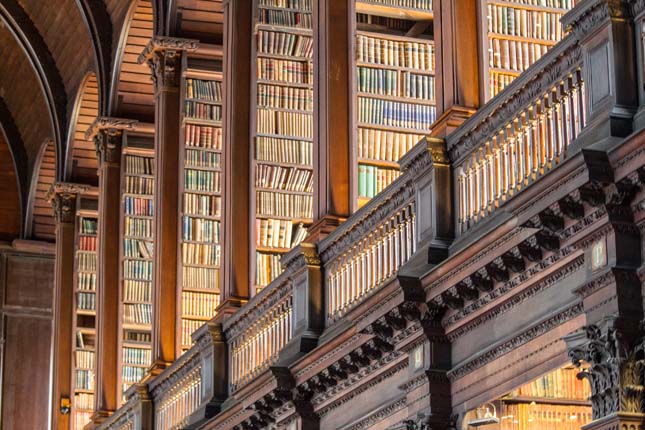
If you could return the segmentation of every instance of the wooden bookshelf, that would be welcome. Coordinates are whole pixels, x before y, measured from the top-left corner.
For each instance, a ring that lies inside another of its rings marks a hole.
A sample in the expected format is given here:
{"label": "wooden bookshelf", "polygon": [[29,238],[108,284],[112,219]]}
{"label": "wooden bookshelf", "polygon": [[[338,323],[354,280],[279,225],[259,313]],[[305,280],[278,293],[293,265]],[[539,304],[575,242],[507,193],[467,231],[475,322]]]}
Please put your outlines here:
{"label": "wooden bookshelf", "polygon": [[355,30],[353,119],[354,123],[354,159],[356,183],[356,207],[362,206],[399,176],[398,160],[416,144],[429,130],[436,117],[436,106],[432,0],[378,0],[358,1],[354,3],[356,13]]}
{"label": "wooden bookshelf", "polygon": [[181,119],[183,129],[180,162],[180,201],[179,232],[180,238],[178,278],[178,326],[182,354],[192,346],[191,334],[207,321],[213,317],[220,300],[221,233],[222,197],[222,164],[224,159],[222,149],[222,77],[220,61],[200,62],[201,68],[192,65],[190,56],[184,58],[181,87],[182,106]]}
{"label": "wooden bookshelf", "polygon": [[295,0],[286,3],[278,0],[255,0],[254,38],[253,45],[255,69],[252,91],[254,117],[252,121],[254,155],[251,168],[254,176],[254,198],[251,204],[254,216],[255,258],[250,259],[256,292],[269,283],[281,272],[280,256],[304,239],[307,227],[311,225],[313,213],[313,67],[312,0]]}
{"label": "wooden bookshelf", "polygon": [[94,401],[96,352],[96,313],[97,271],[98,257],[97,253],[98,207],[97,196],[87,196],[81,195],[77,200],[75,248],[74,307],[73,329],[75,333],[72,362],[73,370],[72,375],[73,397],[71,425],[74,430],[81,430],[89,422],[94,411]]}
{"label": "wooden bookshelf", "polygon": [[486,100],[492,98],[508,85],[522,72],[535,62],[563,37],[564,31],[559,19],[575,5],[575,0],[485,0],[480,3],[481,28],[485,29],[485,37],[482,37],[482,67],[485,84],[484,88]]}
{"label": "wooden bookshelf", "polygon": [[121,233],[122,241],[120,249],[121,261],[120,273],[119,310],[120,337],[119,384],[123,393],[133,384],[143,379],[151,362],[152,322],[152,311],[153,295],[152,286],[154,247],[153,241],[154,225],[154,169],[155,163],[152,139],[128,134],[123,146],[121,168]]}

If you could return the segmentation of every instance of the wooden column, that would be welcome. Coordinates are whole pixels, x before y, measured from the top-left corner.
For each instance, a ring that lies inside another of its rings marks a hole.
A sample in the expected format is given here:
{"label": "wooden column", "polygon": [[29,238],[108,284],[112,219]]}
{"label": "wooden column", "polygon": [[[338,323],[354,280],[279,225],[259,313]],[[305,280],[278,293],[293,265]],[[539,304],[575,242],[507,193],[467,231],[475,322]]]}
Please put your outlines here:
{"label": "wooden column", "polygon": [[179,181],[180,129],[180,84],[182,57],[185,52],[197,49],[197,41],[193,40],[167,37],[154,36],[139,57],[139,63],[145,62],[150,66],[155,87],[155,199],[154,208],[155,214],[153,288],[152,374],[156,374],[174,361],[178,355],[180,350],[177,322],[177,294],[178,240]]}
{"label": "wooden column", "polygon": [[223,181],[223,228],[221,300],[221,304],[217,311],[221,319],[232,313],[248,300],[250,284],[250,255],[249,250],[251,225],[243,220],[250,219],[249,206],[251,185],[250,180],[250,114],[251,51],[252,33],[252,1],[224,1],[224,67],[223,144],[224,148]]}
{"label": "wooden column", "polygon": [[120,169],[124,129],[132,128],[136,121],[102,117],[96,119],[85,136],[94,140],[99,164],[98,172],[99,180],[99,216],[97,241],[98,267],[97,275],[98,279],[96,311],[96,372],[95,395],[95,411],[92,418],[92,423],[97,425],[103,421],[118,408],[120,397],[120,389],[117,384],[119,353],[117,348],[119,337],[118,323],[119,295],[119,254],[120,238],[119,234],[120,184]]}
{"label": "wooden column", "polygon": [[62,183],[54,183],[47,196],[53,206],[56,225],[56,245],[55,278],[53,305],[54,306],[53,319],[54,323],[53,332],[52,385],[52,414],[51,429],[56,430],[68,430],[70,426],[70,413],[72,390],[72,349],[73,297],[75,218],[78,192]]}
{"label": "wooden column", "polygon": [[436,0],[433,2],[435,53],[437,120],[433,126],[432,135],[436,137],[445,137],[476,111],[480,104],[480,81],[478,47],[478,41],[480,29],[478,25],[477,13],[478,1]]}
{"label": "wooden column", "polygon": [[352,43],[350,20],[354,20],[351,5],[348,1],[320,0],[314,3],[314,169],[315,175],[313,224],[309,230],[308,242],[315,242],[323,238],[341,222],[350,215],[352,209],[351,170],[351,138],[352,134],[350,105],[351,87],[350,59]]}

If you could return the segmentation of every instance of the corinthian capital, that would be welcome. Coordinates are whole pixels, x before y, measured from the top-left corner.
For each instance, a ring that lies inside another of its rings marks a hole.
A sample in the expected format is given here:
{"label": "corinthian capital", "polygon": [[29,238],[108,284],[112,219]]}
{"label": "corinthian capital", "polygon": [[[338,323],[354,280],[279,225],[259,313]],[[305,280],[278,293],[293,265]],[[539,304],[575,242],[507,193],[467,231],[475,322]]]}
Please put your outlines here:
{"label": "corinthian capital", "polygon": [[149,42],[139,56],[138,61],[139,64],[147,63],[151,69],[152,75],[151,77],[155,85],[156,90],[169,87],[177,87],[179,84],[181,69],[181,55],[183,51],[193,51],[197,49],[198,45],[198,40],[159,36],[154,36]]}
{"label": "corinthian capital", "polygon": [[56,221],[60,223],[73,223],[74,221],[76,210],[76,202],[79,195],[89,192],[92,187],[86,185],[61,182],[54,182],[51,186],[47,194],[47,200],[51,203]]}

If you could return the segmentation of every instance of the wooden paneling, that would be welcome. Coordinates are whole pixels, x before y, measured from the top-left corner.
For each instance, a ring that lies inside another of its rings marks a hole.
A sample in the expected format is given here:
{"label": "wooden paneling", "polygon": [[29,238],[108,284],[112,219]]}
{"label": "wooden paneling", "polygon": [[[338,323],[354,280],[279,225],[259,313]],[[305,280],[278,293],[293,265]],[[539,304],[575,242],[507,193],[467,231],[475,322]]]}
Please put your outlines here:
{"label": "wooden paneling", "polygon": [[4,134],[0,130],[0,239],[10,240],[19,237],[21,226],[21,215],[20,196],[18,187],[18,183],[11,153],[8,144],[4,139]]}
{"label": "wooden paneling", "polygon": [[71,152],[72,158],[71,165],[67,166],[71,169],[71,182],[76,182],[97,185],[98,183],[97,171],[98,165],[94,142],[86,140],[85,135],[86,131],[98,115],[98,102],[99,98],[97,80],[95,74],[90,74],[85,81],[78,98],[75,110],[76,115],[73,136],[71,141],[72,145]]}
{"label": "wooden paneling", "polygon": [[152,6],[149,0],[139,0],[131,12],[130,21],[122,29],[127,32],[120,60],[121,64],[119,72],[118,97],[115,116],[127,117],[152,122],[154,115],[154,90],[149,67],[145,64],[137,64],[137,58],[153,35],[153,15]]}
{"label": "wooden paneling", "polygon": [[2,389],[1,427],[5,429],[44,429],[48,427],[49,392],[48,388],[51,347],[51,313],[54,264],[54,256],[41,256],[7,253],[0,258],[1,267],[0,288],[4,298],[1,309],[2,339]]}
{"label": "wooden paneling", "polygon": [[223,32],[223,8],[221,0],[179,0],[177,7],[177,33],[183,37],[200,39],[201,41],[206,42],[221,44]]}
{"label": "wooden paneling", "polygon": [[2,65],[0,69],[0,96],[5,102],[13,117],[15,123],[22,137],[28,157],[28,176],[33,170],[42,142],[52,135],[49,113],[39,82],[28,59],[7,28],[0,26],[0,58],[2,58]]}
{"label": "wooden paneling", "polygon": [[[31,19],[41,35],[50,51],[62,78],[67,94],[73,94],[79,86],[92,62],[94,52],[92,48],[90,37],[78,7],[74,0],[50,0],[46,1],[36,0],[19,0],[19,3]],[[74,103],[73,98],[68,97],[68,103]]]}
{"label": "wooden paneling", "polygon": [[34,193],[31,197],[32,211],[32,236],[37,239],[51,241],[55,241],[55,222],[53,216],[53,212],[50,204],[46,199],[46,195],[55,179],[55,150],[53,141],[49,141],[43,150],[37,177],[34,174],[34,180],[37,180],[36,184],[32,184],[32,189]]}

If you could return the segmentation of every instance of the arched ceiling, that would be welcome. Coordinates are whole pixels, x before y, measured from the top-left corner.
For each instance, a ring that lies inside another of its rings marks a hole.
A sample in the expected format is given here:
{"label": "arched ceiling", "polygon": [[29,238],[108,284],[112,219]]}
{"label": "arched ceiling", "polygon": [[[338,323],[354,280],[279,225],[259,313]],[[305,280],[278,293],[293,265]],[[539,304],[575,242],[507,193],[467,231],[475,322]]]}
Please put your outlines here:
{"label": "arched ceiling", "polygon": [[93,185],[97,185],[98,181],[97,173],[98,165],[94,143],[87,140],[85,134],[89,127],[99,115],[99,92],[97,79],[93,72],[86,77],[78,94],[72,118],[72,126],[70,130],[70,142],[67,157],[66,175],[71,182],[81,183]]}

